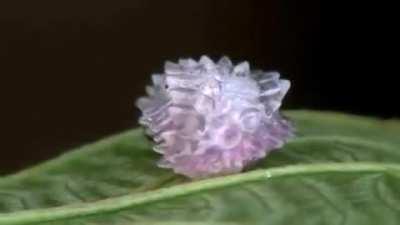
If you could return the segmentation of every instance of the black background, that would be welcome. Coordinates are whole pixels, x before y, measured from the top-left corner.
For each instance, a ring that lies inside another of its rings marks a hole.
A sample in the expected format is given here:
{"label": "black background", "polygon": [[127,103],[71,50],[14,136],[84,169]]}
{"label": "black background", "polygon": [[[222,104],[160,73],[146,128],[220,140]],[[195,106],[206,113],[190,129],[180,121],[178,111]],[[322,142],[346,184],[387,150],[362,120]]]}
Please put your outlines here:
{"label": "black background", "polygon": [[230,56],[234,61],[247,60],[256,68],[279,70],[284,77],[292,80],[292,88],[284,104],[285,109],[307,108],[325,110],[334,110],[387,118],[400,116],[398,86],[396,81],[398,57],[396,32],[399,28],[394,12],[396,7],[374,2],[351,5],[334,1],[297,1],[281,0],[259,1],[254,0],[240,1],[158,1],[154,0],[76,1],[67,0],[25,1],[0,1],[0,49],[1,101],[0,120],[1,130],[0,161],[0,173],[12,172],[55,156],[68,149],[113,133],[136,126],[139,112],[133,105],[136,98],[144,93],[144,85],[149,82],[149,74],[162,71],[163,61],[187,57],[197,58],[204,53],[215,59],[223,55]]}

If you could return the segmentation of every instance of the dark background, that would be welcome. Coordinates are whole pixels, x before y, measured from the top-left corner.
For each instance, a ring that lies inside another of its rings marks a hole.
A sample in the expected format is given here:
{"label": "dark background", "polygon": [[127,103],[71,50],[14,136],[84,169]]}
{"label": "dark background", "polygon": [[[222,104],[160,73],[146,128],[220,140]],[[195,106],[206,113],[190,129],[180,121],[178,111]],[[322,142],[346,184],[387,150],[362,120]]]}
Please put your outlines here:
{"label": "dark background", "polygon": [[334,110],[386,118],[399,117],[397,77],[398,53],[395,49],[396,38],[394,34],[399,27],[394,17],[396,8],[371,1],[370,5],[320,1],[258,0],[232,1],[185,1],[127,0],[103,1],[99,0],[73,1],[69,0],[25,1],[0,1],[0,35],[1,115],[0,174],[12,172],[55,156],[68,149],[135,126],[140,112],[134,107],[134,100],[144,93],[144,85],[149,82],[149,74],[162,71],[162,61],[207,54],[216,59],[223,55],[230,56],[234,61],[249,60],[252,66],[266,70],[272,69],[280,71],[284,77],[292,81],[292,88],[284,104],[285,109],[307,108],[325,110]]}

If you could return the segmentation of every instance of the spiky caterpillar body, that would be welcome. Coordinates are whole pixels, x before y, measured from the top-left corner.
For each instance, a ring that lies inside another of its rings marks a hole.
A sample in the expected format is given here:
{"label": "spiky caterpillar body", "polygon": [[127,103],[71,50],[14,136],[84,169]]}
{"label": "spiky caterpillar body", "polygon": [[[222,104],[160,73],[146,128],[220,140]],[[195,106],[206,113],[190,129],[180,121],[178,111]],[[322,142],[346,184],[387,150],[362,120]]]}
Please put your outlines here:
{"label": "spiky caterpillar body", "polygon": [[178,64],[166,62],[164,74],[156,74],[152,76],[153,86],[147,88],[148,97],[139,98],[136,105],[142,110],[143,114],[139,121],[153,138],[156,143],[154,150],[164,156],[158,163],[159,167],[171,168],[177,173],[194,178],[200,178],[239,172],[249,164],[265,157],[269,152],[282,146],[287,139],[292,136],[292,128],[289,122],[280,116],[279,109],[282,100],[291,85],[289,81],[279,79],[279,73],[274,72],[250,71],[248,62],[242,62],[234,67],[228,58],[223,57],[216,63],[204,55],[198,62],[191,59],[179,60]]}

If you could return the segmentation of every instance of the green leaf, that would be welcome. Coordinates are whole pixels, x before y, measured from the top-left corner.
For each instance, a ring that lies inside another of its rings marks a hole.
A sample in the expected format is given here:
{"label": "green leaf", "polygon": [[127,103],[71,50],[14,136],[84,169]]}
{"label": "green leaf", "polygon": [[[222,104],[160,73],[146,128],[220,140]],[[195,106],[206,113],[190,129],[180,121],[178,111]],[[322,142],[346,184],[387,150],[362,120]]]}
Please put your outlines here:
{"label": "green leaf", "polygon": [[73,150],[55,159],[16,174],[0,178],[0,225],[28,224],[49,225],[134,225],[181,225],[214,224],[218,225],[239,224],[350,224],[397,224],[400,220],[400,121],[387,121],[343,114],[311,111],[289,111],[285,113],[296,124],[298,136],[289,142],[283,149],[276,151],[249,170],[239,174],[197,181],[192,181],[167,170],[157,168],[155,162],[160,156],[150,150],[151,144],[145,137],[140,129],[131,130]]}

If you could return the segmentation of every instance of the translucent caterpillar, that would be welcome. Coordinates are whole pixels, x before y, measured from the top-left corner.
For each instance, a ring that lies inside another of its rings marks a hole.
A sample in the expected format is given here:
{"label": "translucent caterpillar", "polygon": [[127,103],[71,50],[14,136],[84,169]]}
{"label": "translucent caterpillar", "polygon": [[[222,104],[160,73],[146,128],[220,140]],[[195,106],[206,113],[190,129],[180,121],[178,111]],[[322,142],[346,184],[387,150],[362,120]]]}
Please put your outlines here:
{"label": "translucent caterpillar", "polygon": [[228,57],[222,57],[218,62],[214,62],[206,56],[202,56],[198,62],[192,59],[182,59],[177,63],[165,62],[164,73],[152,75],[152,86],[145,87],[148,96],[139,98],[136,104],[143,114],[138,122],[145,127],[148,134],[154,139],[155,144],[154,151],[163,155],[157,165],[164,168],[170,168],[176,173],[193,178],[203,178],[240,172],[247,166],[265,157],[270,152],[281,147],[293,134],[293,128],[291,123],[281,116],[279,110],[282,100],[290,86],[290,81],[281,79],[278,72],[265,72],[258,70],[251,70],[247,61],[234,66]]}

